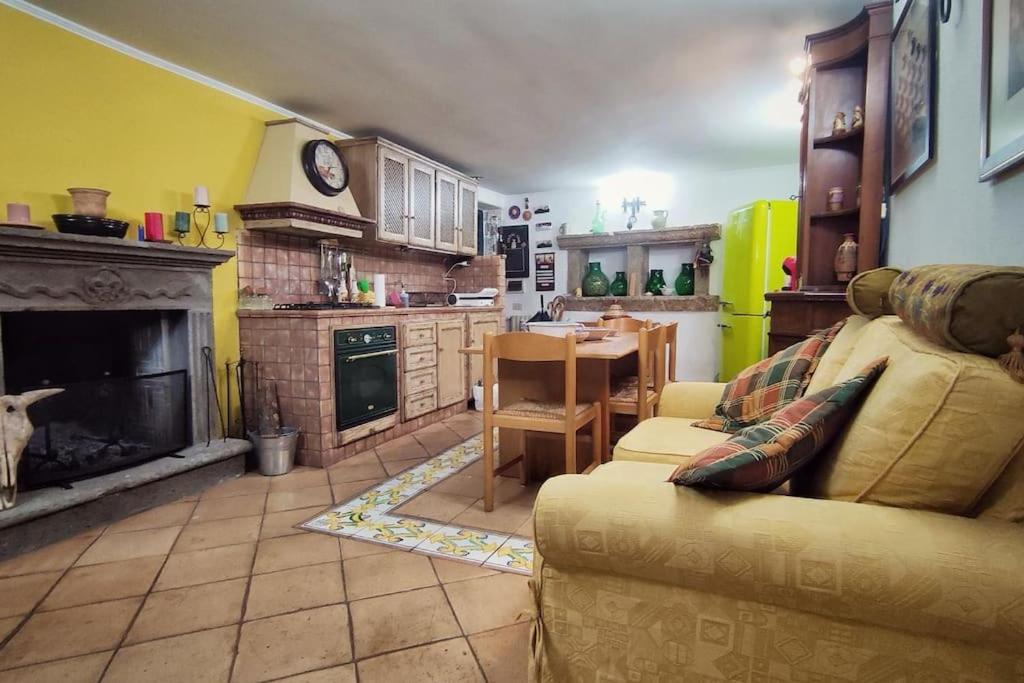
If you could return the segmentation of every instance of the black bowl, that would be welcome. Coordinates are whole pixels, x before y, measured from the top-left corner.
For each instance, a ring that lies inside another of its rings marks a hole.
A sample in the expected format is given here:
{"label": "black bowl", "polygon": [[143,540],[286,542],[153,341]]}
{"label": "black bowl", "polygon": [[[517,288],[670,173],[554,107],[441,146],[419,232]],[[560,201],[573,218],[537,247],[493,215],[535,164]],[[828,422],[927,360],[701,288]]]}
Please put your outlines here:
{"label": "black bowl", "polygon": [[69,214],[54,214],[52,217],[59,232],[63,233],[116,238],[120,239],[124,237],[129,226],[128,222],[105,218],[99,218],[90,216]]}

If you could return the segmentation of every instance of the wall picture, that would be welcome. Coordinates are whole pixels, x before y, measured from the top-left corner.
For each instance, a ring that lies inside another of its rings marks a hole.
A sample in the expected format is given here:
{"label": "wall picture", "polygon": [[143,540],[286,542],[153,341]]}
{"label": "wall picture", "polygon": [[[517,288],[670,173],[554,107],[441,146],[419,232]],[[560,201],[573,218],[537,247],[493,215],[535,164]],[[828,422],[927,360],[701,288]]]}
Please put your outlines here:
{"label": "wall picture", "polygon": [[907,0],[892,37],[891,116],[891,148],[890,152],[892,188],[896,190],[908,181],[934,157],[935,59],[936,27],[935,0]]}
{"label": "wall picture", "polygon": [[1024,0],[983,0],[982,79],[982,140],[980,180],[988,180],[1012,168],[1024,161]]}
{"label": "wall picture", "polygon": [[529,241],[529,225],[524,225],[502,226],[499,231],[499,252],[506,256],[506,275],[507,279],[528,278],[530,273],[530,265],[528,261],[530,252]]}
{"label": "wall picture", "polygon": [[549,291],[554,291],[555,287],[555,252],[546,252],[535,254],[535,279],[536,291],[540,292]]}

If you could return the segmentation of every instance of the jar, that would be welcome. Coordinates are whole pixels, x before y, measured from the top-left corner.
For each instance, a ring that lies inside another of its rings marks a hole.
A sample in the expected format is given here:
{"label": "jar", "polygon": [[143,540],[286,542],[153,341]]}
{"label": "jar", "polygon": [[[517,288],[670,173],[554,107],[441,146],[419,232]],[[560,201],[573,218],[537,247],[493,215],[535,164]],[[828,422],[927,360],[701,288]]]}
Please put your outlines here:
{"label": "jar", "polygon": [[850,281],[857,272],[857,264],[859,247],[854,238],[854,233],[845,233],[844,240],[837,249],[834,261],[834,268],[837,280],[844,283]]}
{"label": "jar", "polygon": [[693,263],[683,263],[679,274],[674,283],[676,294],[682,296],[693,296],[695,289],[695,276]]}
{"label": "jar", "polygon": [[582,282],[582,291],[584,296],[590,297],[607,296],[609,292],[609,280],[601,270],[601,266],[599,262],[590,262],[588,265],[588,270]]}
{"label": "jar", "polygon": [[609,289],[610,295],[620,297],[627,296],[628,286],[625,272],[617,271],[614,279],[611,283]]}
{"label": "jar", "polygon": [[664,278],[662,269],[651,269],[649,277],[644,291],[653,295],[661,295],[664,293],[664,289],[667,285]]}

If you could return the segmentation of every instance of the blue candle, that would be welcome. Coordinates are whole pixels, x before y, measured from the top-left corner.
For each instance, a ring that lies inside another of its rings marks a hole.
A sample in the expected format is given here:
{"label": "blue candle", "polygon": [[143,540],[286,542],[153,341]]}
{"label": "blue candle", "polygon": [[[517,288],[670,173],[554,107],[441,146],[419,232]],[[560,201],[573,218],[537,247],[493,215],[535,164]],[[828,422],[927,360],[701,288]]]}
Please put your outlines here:
{"label": "blue candle", "polygon": [[190,232],[190,216],[187,212],[177,211],[175,214],[175,230],[177,233],[184,234]]}
{"label": "blue candle", "polygon": [[226,213],[215,213],[214,218],[214,228],[216,233],[221,234],[225,234],[229,232],[228,217]]}

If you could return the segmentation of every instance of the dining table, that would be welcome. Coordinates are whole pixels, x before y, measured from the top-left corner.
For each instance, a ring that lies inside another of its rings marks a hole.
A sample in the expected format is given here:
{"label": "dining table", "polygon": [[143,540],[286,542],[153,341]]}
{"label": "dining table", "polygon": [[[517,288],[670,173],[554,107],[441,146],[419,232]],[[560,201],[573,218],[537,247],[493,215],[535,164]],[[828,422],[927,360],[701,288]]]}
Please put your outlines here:
{"label": "dining table", "polygon": [[[601,445],[602,462],[609,460],[611,435],[609,405],[612,383],[618,374],[635,373],[639,341],[637,332],[620,332],[600,340],[581,341],[576,345],[577,383],[577,401],[581,403],[601,403]],[[497,370],[498,386],[498,408],[523,400],[565,400],[560,394],[564,386],[558,373],[559,381],[554,381],[549,363],[526,363],[502,360]],[[531,462],[561,463],[562,438],[540,433],[529,439],[517,430],[501,429],[499,439],[500,459],[501,463],[523,453],[530,447]],[[482,345],[460,349],[462,353],[470,355],[483,355]],[[581,444],[577,452],[590,452]],[[584,439],[590,438],[582,433],[577,438]]]}

